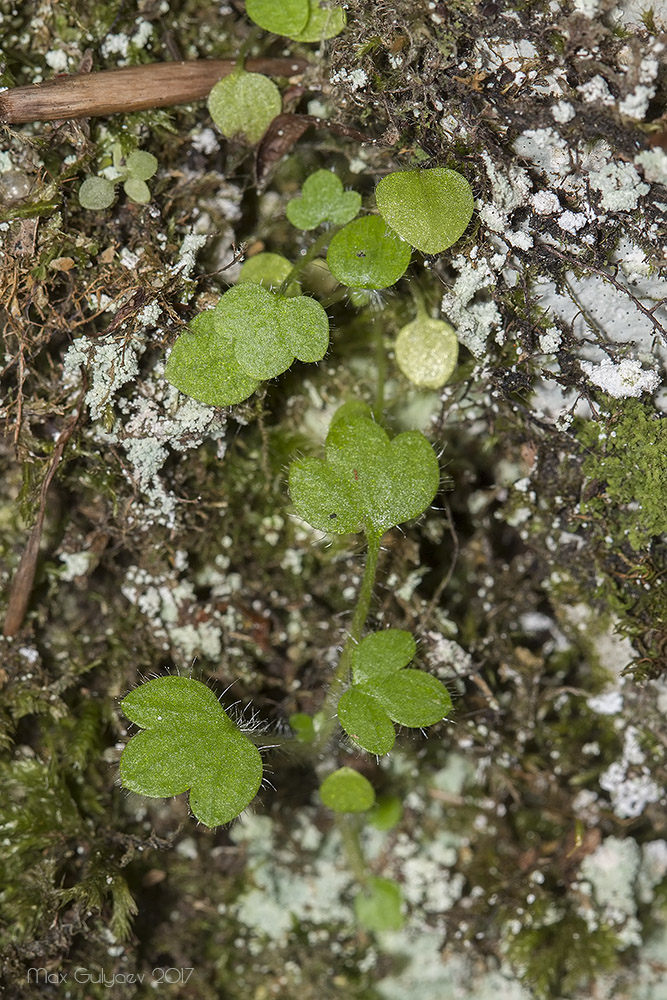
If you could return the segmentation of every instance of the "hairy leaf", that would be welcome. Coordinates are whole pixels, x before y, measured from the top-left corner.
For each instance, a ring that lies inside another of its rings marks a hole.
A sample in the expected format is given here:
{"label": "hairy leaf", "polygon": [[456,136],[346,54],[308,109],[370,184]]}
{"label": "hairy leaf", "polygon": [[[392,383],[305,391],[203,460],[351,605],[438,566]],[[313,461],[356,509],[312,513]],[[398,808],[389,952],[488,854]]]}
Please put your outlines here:
{"label": "hairy leaf", "polygon": [[381,214],[389,225],[414,247],[428,254],[436,254],[448,248],[458,240],[467,227],[474,209],[473,193],[469,183],[463,176],[454,170],[439,167],[422,170],[399,171],[389,174],[380,181],[376,189],[376,201]]}
{"label": "hairy leaf", "polygon": [[136,688],[122,701],[122,709],[128,718],[143,730],[131,738],[121,755],[120,774],[123,787],[150,797],[168,797],[190,790],[190,807],[196,818],[209,827],[215,827],[228,822],[240,814],[257,793],[262,779],[262,764],[259,751],[226,714],[212,690],[202,683],[189,678],[169,676],[152,680]]}
{"label": "hairy leaf", "polygon": [[232,337],[219,329],[215,321],[214,310],[208,310],[196,316],[189,324],[189,329],[180,335],[174,344],[165,369],[165,378],[183,393],[205,404],[219,407],[234,405],[246,399],[256,391],[261,382],[242,370],[234,354]]}
{"label": "hairy leaf", "polygon": [[371,753],[382,754],[391,749],[394,741],[393,722],[409,727],[419,727],[431,725],[443,719],[451,709],[451,699],[444,685],[436,678],[419,670],[404,669],[415,655],[416,647],[413,636],[408,631],[388,629],[373,633],[362,640],[352,653],[352,686],[339,700],[338,717],[342,727],[354,742]]}
{"label": "hairy leaf", "polygon": [[236,360],[243,371],[252,378],[267,379],[282,374],[296,359],[306,362],[320,361],[324,356],[329,345],[329,327],[326,312],[316,300],[307,296],[289,297],[272,292],[260,285],[248,282],[233,287],[224,293],[214,311],[215,330],[233,342]]}
{"label": "hairy leaf", "polygon": [[325,444],[325,459],[305,458],[292,463],[289,475],[290,494],[297,513],[316,528],[335,533],[364,532],[379,536],[392,527],[421,514],[435,498],[439,483],[439,469],[436,455],[426,438],[418,431],[403,432],[391,441],[381,427],[371,419],[367,407],[347,407],[332,420]]}

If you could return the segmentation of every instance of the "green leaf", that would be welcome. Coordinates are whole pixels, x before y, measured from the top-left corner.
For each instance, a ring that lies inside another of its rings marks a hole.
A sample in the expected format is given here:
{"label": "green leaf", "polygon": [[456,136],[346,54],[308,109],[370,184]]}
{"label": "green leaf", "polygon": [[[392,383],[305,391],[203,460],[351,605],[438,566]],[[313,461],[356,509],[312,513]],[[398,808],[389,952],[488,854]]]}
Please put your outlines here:
{"label": "green leaf", "polygon": [[458,341],[453,327],[445,321],[432,319],[423,313],[400,330],[396,342],[396,362],[403,373],[415,386],[431,389],[439,389],[447,383],[456,368],[458,356]]}
{"label": "green leaf", "polygon": [[324,805],[336,812],[347,813],[363,812],[371,808],[375,799],[375,793],[372,785],[366,778],[357,771],[347,767],[342,767],[326,777],[320,788],[320,795]]}
{"label": "green leaf", "polygon": [[472,216],[474,205],[473,193],[468,181],[456,171],[444,168],[432,168],[424,170],[399,171],[389,174],[380,181],[376,189],[376,201],[381,214],[389,225],[414,247],[428,254],[439,253],[454,244],[464,232]]}
{"label": "green leaf", "polygon": [[307,744],[312,743],[315,738],[315,729],[313,717],[305,713],[295,713],[290,715],[288,720],[298,742]]}
{"label": "green leaf", "polygon": [[366,929],[373,932],[399,930],[404,923],[401,911],[402,901],[401,889],[395,881],[379,877],[371,876],[365,889],[356,896],[354,903],[355,913],[358,923]]}
{"label": "green leaf", "polygon": [[394,727],[387,713],[374,697],[363,692],[356,687],[352,687],[342,695],[338,703],[337,713],[341,726],[354,742],[369,752],[379,756],[388,753],[393,747],[395,740]]}
{"label": "green leaf", "polygon": [[410,246],[387,226],[383,218],[375,215],[354,220],[334,235],[329,245],[327,259],[329,268],[338,281],[353,288],[372,289],[382,289],[395,283],[404,273],[410,263],[411,251]]}
{"label": "green leaf", "polygon": [[396,795],[381,795],[376,798],[376,801],[368,816],[368,822],[376,828],[383,831],[392,829],[397,826],[402,817],[403,811],[403,807],[400,798]]}
{"label": "green leaf", "polygon": [[345,28],[347,21],[345,12],[341,7],[335,6],[329,1],[326,5],[322,5],[320,0],[309,0],[309,14],[305,27],[297,33],[289,33],[289,37],[295,40],[303,42],[319,42],[336,36]]}
{"label": "green leaf", "polygon": [[226,714],[212,690],[202,683],[188,678],[171,676],[155,679],[139,686],[122,701],[122,708],[127,718],[143,729],[130,739],[120,758],[120,777],[125,788],[150,797],[174,796],[190,790],[190,808],[198,820],[212,828],[228,822],[240,814],[258,792],[262,778],[262,761],[258,750]]}
{"label": "green leaf", "polygon": [[148,152],[140,150],[135,150],[129,154],[126,160],[126,168],[130,176],[138,180],[145,181],[149,179],[156,173],[158,166],[158,160],[154,155]]}
{"label": "green leaf", "polygon": [[128,198],[137,203],[142,204],[146,204],[150,202],[151,195],[148,186],[144,181],[130,176],[123,184],[124,191]]}
{"label": "green leaf", "polygon": [[[267,288],[279,288],[292,270],[292,265],[289,260],[280,254],[268,252],[262,252],[247,259],[241,267],[237,284],[248,281],[260,284]],[[289,296],[300,294],[299,283],[295,281],[290,283],[285,294]]]}
{"label": "green leaf", "polygon": [[276,377],[289,368],[296,358],[304,362],[314,362],[323,359],[329,344],[329,327],[326,312],[316,300],[307,296],[289,297],[272,292],[260,285],[248,282],[233,287],[224,293],[214,311],[215,326],[218,334],[233,341],[234,355],[242,371],[252,378],[265,379]]}
{"label": "green leaf", "polygon": [[249,18],[261,27],[273,33],[290,37],[305,29],[310,16],[310,6],[308,0],[252,0],[246,0],[246,12]]}
{"label": "green leaf", "polygon": [[81,185],[78,192],[78,198],[80,203],[84,208],[92,210],[102,210],[108,207],[113,203],[115,195],[114,186],[110,181],[103,177],[88,177]]}
{"label": "green leaf", "polygon": [[363,684],[377,680],[386,674],[394,672],[406,666],[416,655],[416,645],[413,635],[408,630],[386,629],[371,634],[364,639],[353,649],[351,658],[352,676],[355,684]]}
{"label": "green leaf", "polygon": [[342,696],[338,706],[338,718],[345,732],[361,747],[371,753],[380,754],[388,752],[395,741],[392,722],[414,728],[435,724],[448,714],[452,705],[448,691],[438,679],[419,670],[404,669],[415,655],[416,645],[413,636],[405,630],[388,629],[367,635],[353,650],[351,660],[353,684]]}
{"label": "green leaf", "polygon": [[215,322],[214,310],[208,310],[196,316],[189,324],[189,329],[180,335],[174,344],[165,369],[165,376],[168,382],[187,395],[203,403],[213,406],[231,406],[246,399],[255,392],[260,383],[242,370],[234,356],[232,338],[219,330]]}
{"label": "green leaf", "polygon": [[338,534],[362,531],[379,536],[392,527],[421,514],[433,501],[439,487],[439,469],[436,455],[426,438],[418,431],[403,432],[391,441],[381,427],[368,416],[369,410],[354,407],[336,415],[332,421],[325,444],[325,459],[306,458],[291,463],[288,488],[297,514],[318,529]]}
{"label": "green leaf", "polygon": [[252,144],[258,143],[269,124],[282,111],[282,99],[277,86],[268,78],[260,74],[237,70],[216,83],[208,97],[208,109],[214,122],[224,136],[228,138],[243,136]]}
{"label": "green leaf", "polygon": [[[440,680],[419,670],[405,669],[395,674],[379,679],[372,684],[372,692],[374,696],[394,722],[407,727],[416,728],[432,725],[442,720],[450,712],[452,705],[451,698],[447,690]],[[371,690],[371,685],[365,685],[363,690]]]}
{"label": "green leaf", "polygon": [[352,220],[357,214],[361,206],[361,196],[355,191],[344,191],[341,180],[331,171],[322,169],[310,175],[304,183],[301,196],[293,199],[288,203],[286,210],[287,217],[294,226],[303,230],[312,230],[327,221],[341,226]]}

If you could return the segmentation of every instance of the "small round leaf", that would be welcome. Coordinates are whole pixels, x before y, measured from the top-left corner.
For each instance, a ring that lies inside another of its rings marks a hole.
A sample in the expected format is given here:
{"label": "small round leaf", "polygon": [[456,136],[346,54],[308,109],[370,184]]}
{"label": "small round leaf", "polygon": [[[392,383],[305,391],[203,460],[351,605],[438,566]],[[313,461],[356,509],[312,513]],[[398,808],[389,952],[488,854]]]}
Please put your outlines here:
{"label": "small round leaf", "polygon": [[84,208],[92,210],[102,210],[108,207],[113,203],[115,195],[114,186],[110,181],[102,177],[88,177],[82,184],[78,192],[78,198],[80,203]]}
{"label": "small round leaf", "polygon": [[372,807],[375,800],[375,793],[372,785],[366,778],[357,771],[347,767],[342,767],[326,777],[320,788],[320,795],[324,805],[336,812],[345,813],[353,813],[364,812]]}
{"label": "small round leaf", "polygon": [[403,806],[400,798],[396,795],[382,795],[377,797],[374,805],[368,816],[368,822],[379,830],[390,830],[397,826],[401,819],[403,814]]}
{"label": "small round leaf", "polygon": [[411,255],[410,246],[386,225],[381,216],[367,216],[349,223],[332,238],[327,255],[327,261],[329,268],[338,281],[352,288],[373,289],[382,289],[395,283],[403,275],[409,264]]}
{"label": "small round leaf", "polygon": [[209,95],[208,108],[214,122],[224,136],[228,138],[242,136],[253,145],[259,141],[271,121],[281,112],[282,104],[280,92],[275,84],[264,75],[242,71],[235,71],[215,84]]}
{"label": "small round leaf", "polygon": [[423,170],[398,171],[388,175],[381,180],[376,189],[376,203],[383,217],[390,226],[414,247],[428,254],[437,254],[454,244],[464,232],[472,216],[474,205],[473,193],[468,181],[456,171],[444,168],[432,168]]}
{"label": "small round leaf", "polygon": [[147,184],[142,180],[137,179],[133,177],[130,177],[125,180],[123,186],[125,193],[130,200],[140,204],[146,204],[150,202],[151,195]]}
{"label": "small round leaf", "polygon": [[396,343],[396,361],[403,374],[416,386],[429,389],[439,389],[447,383],[456,368],[458,356],[458,341],[453,327],[445,321],[431,319],[423,313],[399,331]]}
{"label": "small round leaf", "polygon": [[156,173],[158,166],[158,160],[154,155],[146,151],[136,150],[129,154],[126,160],[126,168],[131,177],[144,181],[148,180]]}
{"label": "small round leaf", "polygon": [[[419,670],[404,669],[380,678],[372,684],[372,693],[394,722],[412,728],[416,728],[433,725],[446,717],[452,708],[452,701],[448,691],[438,678]],[[370,690],[370,685],[364,685],[364,690]]]}
{"label": "small round leaf", "polygon": [[[261,252],[249,258],[242,264],[237,284],[249,281],[262,285],[268,289],[279,288],[292,270],[292,265],[289,260],[280,254],[268,252]],[[285,295],[294,295],[299,294],[299,283],[295,281],[290,283],[286,291]]]}

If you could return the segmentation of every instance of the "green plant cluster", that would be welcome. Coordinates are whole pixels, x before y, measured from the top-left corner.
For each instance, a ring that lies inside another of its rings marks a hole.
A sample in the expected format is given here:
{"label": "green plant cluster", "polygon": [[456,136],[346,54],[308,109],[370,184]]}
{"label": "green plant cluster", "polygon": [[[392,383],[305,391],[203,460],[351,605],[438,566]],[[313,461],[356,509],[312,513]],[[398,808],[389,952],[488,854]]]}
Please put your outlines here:
{"label": "green plant cluster", "polygon": [[[243,281],[224,293],[214,309],[198,315],[175,343],[166,366],[166,377],[175,387],[195,399],[213,406],[230,406],[249,398],[263,381],[282,375],[296,360],[308,363],[323,360],[329,345],[329,323],[323,306],[310,296],[299,294],[298,279],[305,265],[328,244],[325,263],[336,281],[354,291],[379,291],[396,283],[407,272],[412,252],[408,235],[417,249],[448,248],[464,231],[472,216],[473,200],[469,182],[455,171],[436,168],[429,170],[402,171],[384,178],[376,190],[382,214],[357,217],[362,202],[358,193],[343,190],[342,181],[331,172],[320,169],[306,179],[301,195],[288,203],[287,218],[304,232],[327,226],[302,260],[291,267],[279,254],[261,254],[257,262],[246,261]],[[405,372],[418,385],[437,387],[444,384],[455,369],[458,347],[451,326],[419,314],[410,329],[401,333],[400,354]],[[414,217],[421,221],[418,231],[412,226]]]}
{"label": "green plant cluster", "polygon": [[82,207],[92,210],[103,210],[111,206],[115,200],[117,184],[122,184],[124,192],[131,201],[140,204],[148,204],[151,196],[147,181],[157,172],[158,162],[155,156],[149,152],[137,149],[124,156],[120,143],[114,143],[112,150],[113,179],[100,175],[90,177],[84,180],[78,191],[78,200]]}

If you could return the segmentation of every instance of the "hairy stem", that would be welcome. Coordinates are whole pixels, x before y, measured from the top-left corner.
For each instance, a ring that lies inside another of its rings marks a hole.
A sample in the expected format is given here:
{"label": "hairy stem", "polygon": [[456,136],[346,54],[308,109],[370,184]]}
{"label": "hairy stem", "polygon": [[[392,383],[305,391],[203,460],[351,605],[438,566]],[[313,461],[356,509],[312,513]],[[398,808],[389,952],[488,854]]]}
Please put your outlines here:
{"label": "hairy stem", "polygon": [[369,612],[377,569],[380,549],[381,535],[370,531],[367,535],[368,548],[365,567],[356,606],[346,641],[344,646],[323,706],[324,721],[316,740],[312,745],[315,753],[321,752],[330,738],[336,723],[336,707],[343,688],[349,679],[351,655],[354,648],[360,641],[362,631]]}

